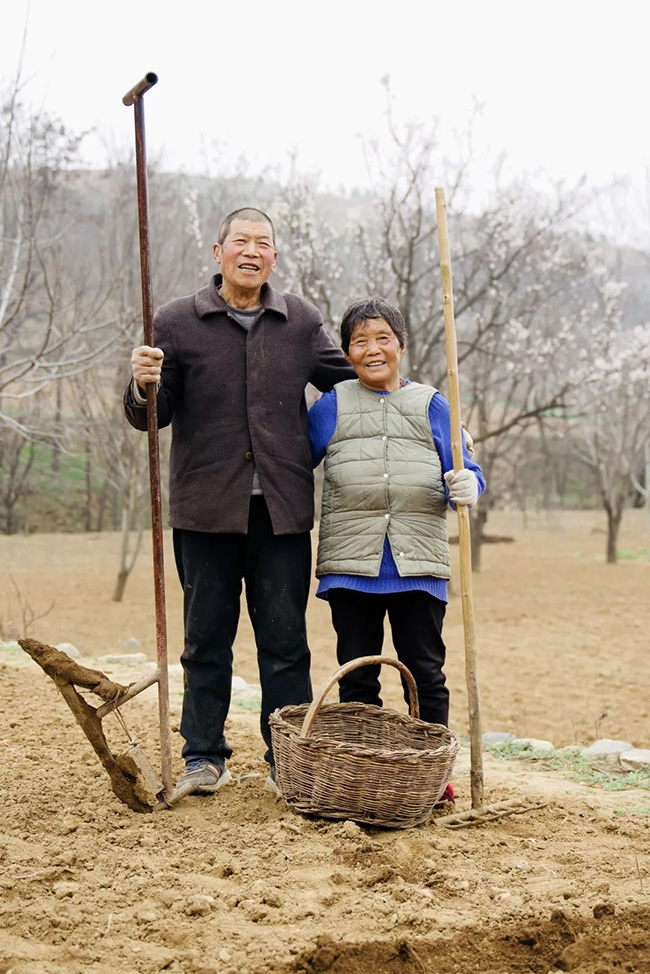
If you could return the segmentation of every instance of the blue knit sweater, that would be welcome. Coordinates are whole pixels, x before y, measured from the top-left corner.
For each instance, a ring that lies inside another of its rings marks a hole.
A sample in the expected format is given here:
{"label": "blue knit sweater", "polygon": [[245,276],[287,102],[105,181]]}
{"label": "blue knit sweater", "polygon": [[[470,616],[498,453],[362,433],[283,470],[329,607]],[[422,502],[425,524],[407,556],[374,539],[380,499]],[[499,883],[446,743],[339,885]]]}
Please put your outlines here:
{"label": "blue knit sweater", "polygon": [[[333,588],[344,588],[371,594],[385,594],[416,590],[425,591],[442,601],[447,602],[447,580],[432,576],[414,576],[401,578],[391,550],[389,539],[386,535],[379,573],[377,577],[339,574],[324,575],[319,581],[316,596],[327,600],[329,590]],[[335,432],[337,417],[337,405],[336,390],[331,390],[315,402],[309,410],[309,435],[314,468],[324,459],[328,444]],[[453,468],[449,406],[446,400],[437,391],[432,397],[429,408],[429,417],[433,438],[440,457],[443,474]],[[463,443],[464,466],[476,474],[480,496],[485,488],[485,482],[479,465],[473,462]],[[391,395],[379,391],[378,395]]]}

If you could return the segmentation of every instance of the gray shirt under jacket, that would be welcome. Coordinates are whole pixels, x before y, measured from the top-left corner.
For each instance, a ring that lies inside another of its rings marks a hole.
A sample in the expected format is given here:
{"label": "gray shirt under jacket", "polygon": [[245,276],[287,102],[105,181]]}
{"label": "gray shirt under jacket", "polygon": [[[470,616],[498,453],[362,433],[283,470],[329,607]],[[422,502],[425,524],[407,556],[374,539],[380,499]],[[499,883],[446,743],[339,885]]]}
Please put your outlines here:
{"label": "gray shirt under jacket", "polygon": [[[155,319],[155,343],[165,354],[157,397],[159,426],[173,425],[170,464],[170,524],[175,528],[216,533],[246,533],[254,471],[256,467],[275,534],[293,534],[311,530],[314,514],[312,460],[309,446],[305,386],[311,382],[321,391],[329,391],[337,382],[354,377],[354,372],[326,333],[317,308],[297,295],[275,291],[268,283],[262,287],[262,311],[248,331],[240,325],[218,292],[222,275],[214,275],[209,284],[195,294],[177,299],[159,309]],[[146,430],[146,406],[136,402],[130,382],[124,396],[125,415],[135,429]]]}

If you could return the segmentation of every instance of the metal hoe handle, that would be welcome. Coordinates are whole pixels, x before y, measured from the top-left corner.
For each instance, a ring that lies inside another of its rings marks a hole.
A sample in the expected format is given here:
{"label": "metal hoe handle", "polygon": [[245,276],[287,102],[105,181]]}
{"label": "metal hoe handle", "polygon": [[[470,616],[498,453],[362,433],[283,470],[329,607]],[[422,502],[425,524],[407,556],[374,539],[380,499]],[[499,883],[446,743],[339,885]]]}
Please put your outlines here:
{"label": "metal hoe handle", "polygon": [[344,676],[355,669],[366,665],[381,664],[389,665],[399,670],[407,683],[409,694],[409,707],[410,717],[419,718],[419,706],[417,689],[415,681],[410,671],[403,663],[390,657],[378,655],[372,656],[360,657],[345,664],[337,670],[327,682],[320,687],[305,716],[300,733],[301,738],[309,736],[314,722],[320,708],[331,688]]}
{"label": "metal hoe handle", "polygon": [[143,79],[139,82],[124,95],[122,101],[125,106],[130,106],[134,104],[135,100],[143,95],[158,81],[158,75],[153,72],[147,72]]}
{"label": "metal hoe handle", "polygon": [[[172,793],[171,741],[169,726],[169,697],[167,644],[161,490],[156,388],[150,382],[147,386],[147,421],[149,461],[156,631],[159,717],[161,744],[161,775],[166,796]],[[123,104],[134,107],[136,167],[144,339],[146,345],[154,346],[153,298],[151,277],[144,104],[143,96],[158,80],[156,73],[150,72],[123,97]]]}

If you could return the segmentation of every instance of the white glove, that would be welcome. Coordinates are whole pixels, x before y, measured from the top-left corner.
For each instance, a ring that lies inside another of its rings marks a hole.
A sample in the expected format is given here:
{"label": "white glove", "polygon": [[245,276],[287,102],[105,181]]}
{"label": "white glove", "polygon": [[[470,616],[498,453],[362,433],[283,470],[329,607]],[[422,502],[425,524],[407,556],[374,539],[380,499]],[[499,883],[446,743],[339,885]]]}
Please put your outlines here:
{"label": "white glove", "polygon": [[478,484],[477,479],[473,471],[463,468],[456,473],[452,470],[445,473],[444,478],[448,487],[450,500],[457,504],[473,507],[478,502]]}

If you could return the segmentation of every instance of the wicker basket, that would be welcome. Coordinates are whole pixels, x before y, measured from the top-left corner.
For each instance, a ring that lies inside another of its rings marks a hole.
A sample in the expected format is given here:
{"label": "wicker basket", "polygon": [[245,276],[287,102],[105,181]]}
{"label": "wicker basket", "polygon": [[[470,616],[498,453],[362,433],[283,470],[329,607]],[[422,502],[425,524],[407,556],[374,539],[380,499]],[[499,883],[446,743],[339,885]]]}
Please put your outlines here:
{"label": "wicker basket", "polygon": [[[448,783],[460,745],[458,735],[444,726],[420,720],[416,685],[411,673],[403,664],[389,657],[371,656],[354,660],[341,667],[319,691],[311,705],[287,706],[271,714],[270,723],[278,784],[287,803],[303,813],[338,819],[347,819],[383,827],[404,828],[420,824],[428,818]],[[376,706],[356,703],[322,704],[329,690],[345,675],[355,668],[370,664],[388,664],[400,670],[408,686],[410,702],[410,716]]]}

